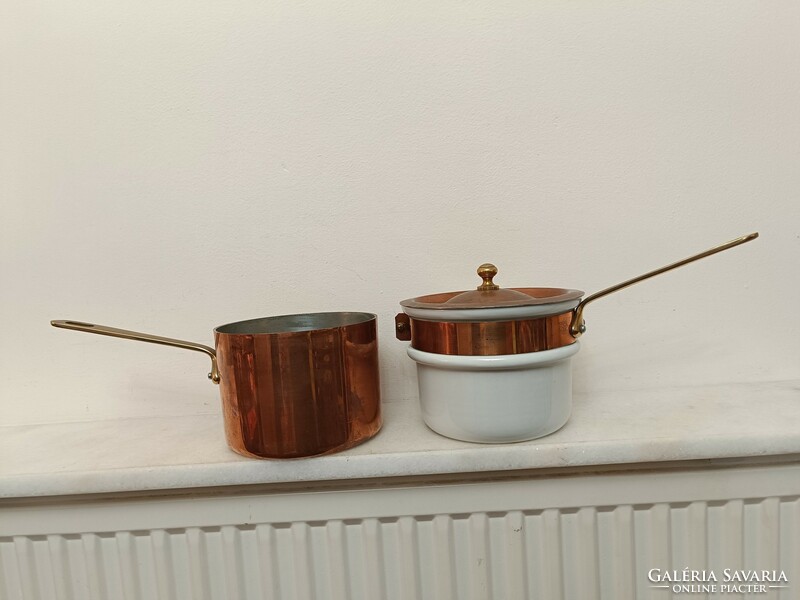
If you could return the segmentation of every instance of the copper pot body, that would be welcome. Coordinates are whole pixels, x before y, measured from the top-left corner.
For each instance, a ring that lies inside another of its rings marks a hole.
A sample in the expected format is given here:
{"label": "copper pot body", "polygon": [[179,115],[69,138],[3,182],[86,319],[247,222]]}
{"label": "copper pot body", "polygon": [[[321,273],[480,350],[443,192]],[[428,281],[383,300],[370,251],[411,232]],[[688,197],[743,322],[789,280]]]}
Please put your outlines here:
{"label": "copper pot body", "polygon": [[435,354],[471,356],[489,356],[519,354],[549,350],[572,344],[576,341],[569,329],[572,316],[572,311],[533,319],[519,320],[477,322],[431,321],[412,318],[404,313],[397,314],[395,318],[396,326],[396,337],[401,340],[410,341],[413,348]]}
{"label": "copper pot body", "polygon": [[226,437],[231,448],[241,455],[263,458],[299,458],[337,452],[357,445],[373,437],[381,428],[380,393],[376,316],[368,313],[314,313],[259,319],[218,327],[215,336]]}

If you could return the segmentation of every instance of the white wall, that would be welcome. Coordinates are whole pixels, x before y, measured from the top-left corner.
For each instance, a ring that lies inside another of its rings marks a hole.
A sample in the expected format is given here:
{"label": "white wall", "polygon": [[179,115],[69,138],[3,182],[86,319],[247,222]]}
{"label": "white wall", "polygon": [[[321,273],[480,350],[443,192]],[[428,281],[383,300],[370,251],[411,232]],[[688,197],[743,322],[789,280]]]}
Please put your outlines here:
{"label": "white wall", "polygon": [[101,2],[6,2],[0,20],[0,290],[0,419],[6,424],[218,411],[217,389],[206,381],[206,359],[198,354],[52,329],[50,318],[73,318],[210,343],[213,326],[245,318],[317,310],[364,310],[379,313],[385,400],[417,394],[413,365],[393,336],[393,317],[405,297],[475,286],[474,268],[485,260],[499,264],[501,286],[547,285],[597,289],[749,231],[761,231],[760,240],[597,303],[587,310],[588,333],[575,364],[577,391],[800,377],[796,300],[800,291],[800,4],[789,0],[578,2],[469,1],[325,2]]}

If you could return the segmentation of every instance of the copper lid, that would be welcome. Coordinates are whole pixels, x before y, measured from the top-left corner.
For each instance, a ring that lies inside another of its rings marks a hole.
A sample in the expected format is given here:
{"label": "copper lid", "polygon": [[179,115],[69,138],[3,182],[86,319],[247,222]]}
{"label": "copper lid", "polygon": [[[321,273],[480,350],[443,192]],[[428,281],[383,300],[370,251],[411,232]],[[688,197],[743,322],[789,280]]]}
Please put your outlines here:
{"label": "copper lid", "polygon": [[583,291],[559,288],[508,288],[502,289],[492,282],[497,273],[497,269],[493,264],[485,263],[477,269],[478,275],[483,279],[483,283],[474,290],[441,293],[428,295],[405,300],[400,303],[402,307],[424,309],[460,309],[493,308],[539,305],[555,303],[579,299],[583,296]]}

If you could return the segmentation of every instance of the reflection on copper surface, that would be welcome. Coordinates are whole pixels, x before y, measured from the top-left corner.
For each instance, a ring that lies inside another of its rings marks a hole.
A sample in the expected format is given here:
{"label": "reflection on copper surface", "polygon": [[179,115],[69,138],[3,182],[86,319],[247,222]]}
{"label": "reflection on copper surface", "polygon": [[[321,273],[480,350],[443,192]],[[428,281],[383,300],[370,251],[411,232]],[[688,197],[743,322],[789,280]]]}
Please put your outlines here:
{"label": "reflection on copper surface", "polygon": [[354,446],[374,436],[381,426],[376,318],[364,322],[332,328],[269,334],[234,334],[215,332],[217,354],[221,376],[220,384],[227,439],[232,449],[245,456],[273,458],[305,457],[335,452]]}
{"label": "reflection on copper surface", "polygon": [[435,322],[411,318],[411,344],[413,348],[432,353],[454,355],[503,355],[542,351],[561,347],[576,342],[569,330],[572,311],[561,314],[529,320],[488,322]]}

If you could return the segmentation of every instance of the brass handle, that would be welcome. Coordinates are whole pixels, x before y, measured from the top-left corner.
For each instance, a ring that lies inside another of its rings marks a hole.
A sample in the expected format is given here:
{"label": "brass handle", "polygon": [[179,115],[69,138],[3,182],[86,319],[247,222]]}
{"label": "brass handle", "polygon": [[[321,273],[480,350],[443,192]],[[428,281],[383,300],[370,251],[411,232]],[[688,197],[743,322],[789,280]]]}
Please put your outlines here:
{"label": "brass handle", "polygon": [[612,286],[595,293],[582,300],[574,310],[570,326],[570,333],[575,339],[585,332],[586,328],[583,316],[583,311],[586,305],[593,301],[652,277],[680,267],[690,263],[756,239],[760,235],[756,232],[740,237],[700,253]]}
{"label": "brass handle", "polygon": [[106,326],[67,320],[52,320],[51,325],[55,327],[120,338],[146,342],[203,352],[211,358],[212,363],[211,372],[207,375],[211,381],[217,385],[220,381],[220,377],[215,350],[207,346],[191,342],[121,329]]}

